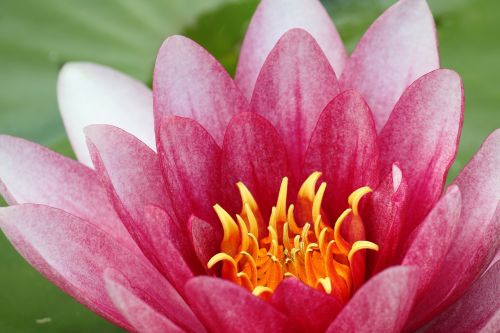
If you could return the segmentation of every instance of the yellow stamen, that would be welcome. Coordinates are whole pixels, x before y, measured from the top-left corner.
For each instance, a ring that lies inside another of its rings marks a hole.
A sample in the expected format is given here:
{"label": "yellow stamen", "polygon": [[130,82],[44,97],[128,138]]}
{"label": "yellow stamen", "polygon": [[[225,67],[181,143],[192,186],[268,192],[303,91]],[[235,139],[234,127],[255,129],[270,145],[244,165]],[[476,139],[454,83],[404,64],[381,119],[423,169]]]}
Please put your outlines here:
{"label": "yellow stamen", "polygon": [[[219,263],[223,263],[221,276],[238,284],[251,291],[255,295],[267,300],[285,277],[293,277],[312,287],[338,298],[341,302],[346,302],[358,286],[354,287],[353,280],[352,261],[359,250],[378,250],[378,246],[372,242],[361,240],[351,244],[342,235],[343,224],[355,219],[363,224],[359,212],[359,203],[362,197],[372,190],[368,187],[362,187],[353,192],[348,199],[349,207],[339,216],[334,224],[329,224],[328,217],[324,213],[326,183],[322,182],[317,191],[316,186],[321,173],[313,172],[300,187],[296,204],[309,211],[304,216],[312,217],[313,221],[302,221],[302,228],[298,225],[294,215],[294,204],[287,206],[288,177],[283,178],[275,207],[272,207],[268,222],[267,235],[261,236],[263,219],[257,202],[248,189],[242,182],[237,183],[242,203],[241,214],[235,214],[236,222],[220,205],[215,205],[214,209],[218,216],[223,228],[224,234],[220,247],[221,251],[209,260],[207,267],[211,268]],[[354,275],[355,281],[359,281],[361,277]]]}

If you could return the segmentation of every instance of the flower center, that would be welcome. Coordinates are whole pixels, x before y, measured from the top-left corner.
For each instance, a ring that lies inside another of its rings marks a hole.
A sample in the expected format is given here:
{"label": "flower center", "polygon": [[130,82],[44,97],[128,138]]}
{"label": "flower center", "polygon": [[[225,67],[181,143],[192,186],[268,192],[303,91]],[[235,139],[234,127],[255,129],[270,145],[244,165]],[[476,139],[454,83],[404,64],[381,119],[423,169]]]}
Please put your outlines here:
{"label": "flower center", "polygon": [[[283,178],[278,196],[277,203],[272,209],[265,235],[259,229],[259,225],[263,225],[263,218],[256,201],[246,186],[241,181],[237,184],[242,200],[242,212],[236,215],[236,221],[219,205],[213,206],[223,227],[224,235],[220,246],[221,252],[213,256],[208,263],[209,269],[218,263],[222,264],[221,277],[243,286],[257,296],[268,298],[284,278],[297,278],[305,284],[335,296],[340,300],[347,301],[356,289],[356,279],[364,279],[364,269],[365,261],[362,249],[378,250],[377,244],[364,240],[357,240],[350,242],[342,234],[342,227],[345,222],[363,225],[358,208],[359,201],[366,194],[372,191],[369,187],[362,187],[353,192],[348,199],[349,208],[341,214],[333,225],[329,223],[322,209],[322,204],[326,186],[324,181],[316,192],[316,184],[321,174],[314,171],[300,187],[296,204],[287,207],[287,198],[288,178]],[[294,213],[295,206],[299,207],[311,221],[299,226],[296,221]]]}

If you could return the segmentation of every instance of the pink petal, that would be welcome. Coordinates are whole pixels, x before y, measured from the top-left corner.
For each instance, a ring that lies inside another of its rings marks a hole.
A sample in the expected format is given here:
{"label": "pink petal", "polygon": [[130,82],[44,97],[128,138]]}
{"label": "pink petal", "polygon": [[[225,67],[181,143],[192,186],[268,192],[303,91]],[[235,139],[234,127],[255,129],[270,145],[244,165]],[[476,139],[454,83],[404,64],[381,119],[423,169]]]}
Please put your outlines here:
{"label": "pink petal", "polygon": [[500,262],[496,262],[479,280],[475,282],[461,298],[440,315],[432,320],[422,331],[427,333],[438,332],[469,333],[474,332],[492,333],[498,330],[498,325],[500,317]]}
{"label": "pink petal", "polygon": [[500,167],[500,130],[495,130],[486,140],[480,149],[455,180],[454,184],[458,186],[462,194],[462,208],[459,223],[459,229],[454,241],[455,246],[451,247],[446,256],[446,260],[442,264],[425,297],[417,306],[413,313],[412,318],[415,325],[425,321],[454,301],[464,293],[469,285],[482,274],[496,254],[500,237]]}
{"label": "pink petal", "polygon": [[449,70],[437,70],[420,78],[407,89],[396,106],[390,118],[379,137],[381,171],[383,175],[389,172],[394,162],[398,163],[408,182],[408,214],[403,237],[407,236],[424,218],[441,195],[443,190],[448,170],[455,158],[462,125],[464,103],[463,88],[460,77],[454,72]]}
{"label": "pink petal", "polygon": [[185,283],[196,274],[203,272],[193,250],[189,239],[185,230],[181,230],[168,214],[161,209],[155,206],[146,206],[143,220],[136,226],[141,232],[141,247],[148,258],[182,295]]}
{"label": "pink petal", "polygon": [[265,301],[253,295],[249,292],[241,287],[229,281],[218,278],[204,277],[197,277],[190,280],[186,285],[186,290],[189,302],[193,310],[204,323],[209,330],[213,332],[243,332],[247,333],[254,332],[287,332],[285,330],[287,323],[286,317]]}
{"label": "pink petal", "polygon": [[118,128],[108,125],[92,125],[85,129],[87,141],[96,170],[112,199],[116,209],[131,234],[135,235],[134,224],[143,219],[144,209],[147,205],[155,205],[167,211],[171,211],[169,201],[161,173],[157,155],[148,147],[132,135]]}
{"label": "pink petal", "polygon": [[350,194],[359,187],[368,186],[375,188],[378,183],[378,150],[376,140],[376,134],[372,117],[368,107],[360,95],[354,91],[347,91],[334,98],[326,107],[319,119],[312,135],[306,155],[304,166],[306,176],[315,171],[323,172],[323,179],[327,184],[324,201],[327,205],[327,215],[334,220],[348,207],[347,199]]}
{"label": "pink petal", "polygon": [[318,42],[332,67],[340,74],[343,70],[347,55],[344,46],[330,17],[318,0],[262,0],[255,13],[246,34],[241,51],[236,76],[236,81],[246,96],[251,97],[257,77],[268,55],[283,34],[293,28],[301,28],[309,32]]}
{"label": "pink petal", "polygon": [[193,215],[188,222],[188,228],[190,237],[194,251],[199,260],[208,273],[209,271],[207,267],[208,261],[216,254],[220,251],[220,246],[222,239],[222,232],[221,227],[217,228],[211,224]]}
{"label": "pink petal", "polygon": [[187,222],[192,213],[207,221],[219,223],[212,206],[219,203],[221,198],[220,189],[220,162],[221,150],[210,134],[199,124],[195,121],[187,118],[175,117],[164,118],[159,133],[158,142],[159,157],[162,165],[165,182],[172,201],[174,209],[180,219]]}
{"label": "pink petal", "polygon": [[375,21],[360,41],[347,64],[340,81],[343,89],[354,89],[362,93],[372,110],[374,115],[377,131],[381,130],[388,119],[395,104],[403,92],[411,83],[424,74],[439,68],[439,58],[436,33],[432,14],[425,0],[400,0]]}
{"label": "pink petal", "polygon": [[180,36],[174,36],[167,39],[162,46],[157,57],[154,73],[153,88],[156,130],[161,124],[161,119],[166,116],[176,115],[194,119],[210,132],[217,142],[221,145],[225,129],[232,116],[239,112],[247,110],[247,102],[226,71],[209,53],[196,43],[187,38]]}
{"label": "pink petal", "polygon": [[67,63],[60,72],[58,82],[58,98],[60,110],[70,141],[79,161],[92,167],[91,159],[85,142],[84,127],[94,124],[110,124],[121,128],[133,134],[154,149],[155,141],[153,126],[153,108],[151,91],[142,83],[124,74],[105,66],[89,63]]}
{"label": "pink petal", "polygon": [[443,276],[435,276],[446,257],[447,253],[451,246],[456,246],[455,238],[459,223],[461,204],[461,196],[458,187],[452,186],[442,198],[434,207],[416,231],[410,241],[410,245],[408,250],[403,259],[402,265],[418,267],[420,272],[420,280],[418,284],[417,298],[427,289],[434,278],[441,279]]}
{"label": "pink petal", "polygon": [[74,215],[91,222],[104,231],[119,239],[122,243],[131,248],[135,248],[135,244],[122,224],[97,177],[94,171],[79,163],[55,153],[46,148],[22,139],[8,136],[0,136],[0,192],[10,205],[29,203],[43,204],[64,210]]}
{"label": "pink petal", "polygon": [[135,330],[139,332],[152,333],[163,333],[165,332],[180,333],[186,332],[170,320],[159,313],[145,302],[135,295],[131,288],[126,284],[119,280],[127,280],[122,276],[114,277],[112,273],[117,274],[112,271],[107,270],[104,275],[106,288],[109,296],[116,307]]}
{"label": "pink petal", "polygon": [[380,273],[367,282],[363,286],[348,303],[329,327],[326,333],[341,332],[346,333],[353,332],[357,333],[372,332],[399,332],[404,324],[412,306],[416,290],[416,286],[418,279],[418,271],[414,268],[398,266],[394,266]]}
{"label": "pink petal", "polygon": [[[157,220],[145,218],[145,208],[150,205],[154,205],[170,213],[171,218],[173,213],[165,188],[157,155],[148,147],[132,135],[118,128],[108,125],[92,125],[85,129],[89,147],[97,172],[125,226],[146,256],[168,277],[170,277],[169,270],[165,270],[163,258],[157,251],[158,243],[169,242],[167,226],[162,230],[157,224]],[[179,224],[176,219],[162,222]],[[181,229],[176,225],[180,233],[185,233],[186,229]],[[174,279],[173,284],[179,287]]]}
{"label": "pink petal", "polygon": [[126,249],[109,234],[103,232],[88,222],[61,210],[42,205],[24,204],[0,209],[0,226],[9,239],[25,259],[45,276],[66,292],[97,313],[125,328],[129,327],[122,315],[116,310],[107,294],[102,276],[106,268],[120,271],[129,281],[133,289],[139,293],[140,298],[156,305],[158,310],[179,325],[195,329],[201,326],[187,305],[175,290],[150,264],[139,252]]}
{"label": "pink petal", "polygon": [[251,110],[260,114],[271,122],[286,141],[286,145],[292,162],[294,175],[299,177],[300,169],[308,142],[322,110],[339,92],[336,76],[327,59],[312,36],[300,29],[294,29],[287,32],[279,41],[273,49],[263,66],[256,83],[251,103]]}
{"label": "pink petal", "polygon": [[[276,202],[282,178],[288,175],[288,167],[286,149],[280,136],[271,124],[257,114],[251,113],[242,113],[233,118],[227,129],[223,145],[221,173],[223,177],[222,181],[225,200],[224,208],[228,207],[230,211],[239,211],[241,207],[241,200],[237,190],[236,183],[240,181],[244,183],[255,197],[264,216],[269,216],[271,208]],[[267,225],[262,227],[266,230]]]}
{"label": "pink petal", "polygon": [[367,199],[367,205],[361,212],[366,230],[366,239],[375,243],[379,246],[379,251],[369,251],[367,254],[367,270],[371,276],[386,268],[395,262],[401,252],[400,237],[401,231],[404,227],[403,222],[402,215],[406,206],[407,192],[407,185],[401,171],[398,166],[394,164],[391,171]]}
{"label": "pink petal", "polygon": [[303,331],[312,333],[317,332],[319,333],[324,332],[329,325],[340,311],[343,305],[335,298],[324,293],[311,288],[295,278],[287,278],[279,284],[271,299],[271,303],[278,309],[287,315],[294,326],[299,328]]}

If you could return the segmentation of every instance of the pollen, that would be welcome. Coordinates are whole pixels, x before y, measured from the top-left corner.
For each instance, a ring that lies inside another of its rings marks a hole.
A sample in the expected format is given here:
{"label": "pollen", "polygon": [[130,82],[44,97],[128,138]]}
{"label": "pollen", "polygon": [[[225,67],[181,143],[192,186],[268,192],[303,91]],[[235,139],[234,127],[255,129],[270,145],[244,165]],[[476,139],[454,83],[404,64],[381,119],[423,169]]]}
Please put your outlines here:
{"label": "pollen", "polygon": [[[378,251],[378,246],[366,240],[349,241],[343,235],[343,227],[347,223],[362,223],[359,208],[360,199],[372,191],[369,187],[362,187],[356,190],[347,198],[348,208],[331,224],[322,208],[326,185],[325,181],[316,189],[321,172],[313,172],[300,187],[295,204],[287,205],[288,177],[282,180],[276,204],[272,209],[266,224],[256,201],[246,186],[241,181],[237,184],[242,202],[241,212],[234,218],[218,204],[213,207],[222,225],[224,235],[220,247],[220,251],[209,260],[207,268],[211,269],[217,265],[221,265],[220,273],[222,278],[229,280],[247,289],[255,295],[265,299],[269,298],[283,279],[294,278],[311,287],[332,295],[345,303],[352,295],[359,284],[360,274],[364,275],[364,255],[362,250],[371,250]],[[309,221],[298,222],[294,211],[296,206],[300,207]],[[263,225],[267,225],[267,230],[258,227]]]}

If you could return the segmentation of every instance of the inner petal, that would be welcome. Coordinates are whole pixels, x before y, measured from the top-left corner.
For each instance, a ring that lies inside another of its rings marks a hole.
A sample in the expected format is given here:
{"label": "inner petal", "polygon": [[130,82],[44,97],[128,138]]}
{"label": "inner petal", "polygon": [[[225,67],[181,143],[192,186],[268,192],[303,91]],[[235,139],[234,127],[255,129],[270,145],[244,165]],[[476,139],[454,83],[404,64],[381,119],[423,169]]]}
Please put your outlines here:
{"label": "inner petal", "polygon": [[246,186],[241,181],[237,184],[242,202],[241,214],[236,214],[235,219],[219,205],[213,206],[225,231],[220,247],[221,252],[212,257],[208,263],[208,269],[221,263],[220,277],[231,281],[249,290],[255,295],[266,299],[272,294],[282,280],[286,278],[295,278],[309,286],[323,291],[346,303],[356,289],[355,281],[363,280],[365,276],[357,276],[365,269],[359,269],[361,264],[364,268],[364,256],[355,256],[359,251],[368,249],[377,251],[379,246],[366,240],[348,241],[342,236],[342,225],[355,219],[363,223],[358,209],[361,198],[372,191],[369,187],[362,187],[356,190],[346,199],[350,206],[332,224],[322,211],[323,199],[327,184],[323,181],[316,191],[316,184],[322,173],[314,172],[305,181],[298,192],[296,204],[311,209],[307,216],[311,219],[300,226],[297,222],[294,213],[294,205],[287,205],[288,178],[283,178],[276,204],[272,209],[268,222],[267,235],[259,234],[258,224],[263,218],[256,201]]}

